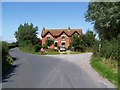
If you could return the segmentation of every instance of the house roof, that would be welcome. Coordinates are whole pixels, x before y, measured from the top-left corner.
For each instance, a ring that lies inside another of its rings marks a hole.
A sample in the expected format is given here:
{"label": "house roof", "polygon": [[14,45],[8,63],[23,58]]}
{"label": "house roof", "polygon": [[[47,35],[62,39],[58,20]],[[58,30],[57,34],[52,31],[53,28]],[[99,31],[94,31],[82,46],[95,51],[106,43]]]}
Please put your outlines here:
{"label": "house roof", "polygon": [[79,34],[80,36],[82,33],[82,29],[69,29],[71,28],[65,29],[47,29],[43,28],[41,36],[43,37],[48,33],[52,34],[54,36],[58,36],[62,34],[63,32],[69,36],[72,36],[75,32]]}

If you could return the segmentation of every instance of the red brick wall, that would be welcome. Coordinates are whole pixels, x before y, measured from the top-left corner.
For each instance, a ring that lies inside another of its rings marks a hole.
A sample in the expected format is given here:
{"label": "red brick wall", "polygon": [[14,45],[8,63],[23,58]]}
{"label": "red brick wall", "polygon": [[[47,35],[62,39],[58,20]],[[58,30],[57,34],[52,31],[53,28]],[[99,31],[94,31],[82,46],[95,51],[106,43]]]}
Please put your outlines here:
{"label": "red brick wall", "polygon": [[[47,36],[49,36],[51,40],[55,41],[54,40],[54,37],[49,33],[44,37],[42,37],[42,45],[46,44]],[[54,48],[54,45],[51,45],[50,48]]]}
{"label": "red brick wall", "polygon": [[[63,35],[62,33],[60,37],[58,37],[58,46],[62,46],[62,41],[65,41],[65,46],[67,49],[70,44],[70,39],[64,32]],[[62,35],[66,36],[65,37],[65,40],[62,40]]]}
{"label": "red brick wall", "polygon": [[[58,37],[57,36],[58,46],[60,46],[61,48],[62,42],[63,41],[65,41],[65,47],[68,48],[70,44],[70,38],[64,33],[62,34]],[[42,44],[43,46],[46,42],[48,34],[49,35],[51,40],[55,41],[54,40],[54,37],[49,33],[44,37],[42,37]],[[66,36],[65,37],[65,40],[62,40],[62,35]],[[54,49],[55,48],[54,45],[54,43],[52,46],[49,47]]]}

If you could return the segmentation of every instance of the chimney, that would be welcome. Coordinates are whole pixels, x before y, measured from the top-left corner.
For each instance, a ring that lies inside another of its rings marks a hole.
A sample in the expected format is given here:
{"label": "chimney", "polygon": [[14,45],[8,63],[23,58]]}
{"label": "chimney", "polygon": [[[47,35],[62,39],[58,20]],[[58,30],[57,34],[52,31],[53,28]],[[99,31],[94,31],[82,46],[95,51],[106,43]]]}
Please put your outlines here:
{"label": "chimney", "polygon": [[68,30],[70,30],[70,27],[68,27]]}
{"label": "chimney", "polygon": [[45,30],[45,27],[43,27],[43,30]]}

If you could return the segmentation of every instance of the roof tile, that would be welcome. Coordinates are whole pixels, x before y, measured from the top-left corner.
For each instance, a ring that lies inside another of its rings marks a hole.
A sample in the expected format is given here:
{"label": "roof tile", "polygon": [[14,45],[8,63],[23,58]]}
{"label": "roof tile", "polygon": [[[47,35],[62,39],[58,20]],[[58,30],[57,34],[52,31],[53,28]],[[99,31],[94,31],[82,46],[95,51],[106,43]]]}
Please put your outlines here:
{"label": "roof tile", "polygon": [[69,36],[70,36],[75,32],[77,32],[80,36],[82,33],[82,29],[45,29],[41,31],[43,32],[42,33],[41,36],[44,37],[48,32],[52,34],[54,36],[58,36],[62,33],[64,32]]}

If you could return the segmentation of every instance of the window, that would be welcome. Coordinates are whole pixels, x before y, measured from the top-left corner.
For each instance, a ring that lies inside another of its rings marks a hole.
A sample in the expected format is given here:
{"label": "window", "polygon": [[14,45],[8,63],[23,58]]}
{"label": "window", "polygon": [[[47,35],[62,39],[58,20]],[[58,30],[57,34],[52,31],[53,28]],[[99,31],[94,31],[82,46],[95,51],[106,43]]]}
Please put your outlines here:
{"label": "window", "polygon": [[62,47],[65,47],[65,43],[63,41],[62,43]]}
{"label": "window", "polygon": [[58,45],[58,43],[56,41],[54,45],[56,48]]}
{"label": "window", "polygon": [[54,37],[55,40],[57,40],[57,37]]}
{"label": "window", "polygon": [[50,46],[47,47],[50,48]]}
{"label": "window", "polygon": [[47,37],[47,40],[50,40],[50,37]]}
{"label": "window", "polygon": [[65,36],[62,36],[62,40],[65,40]]}

